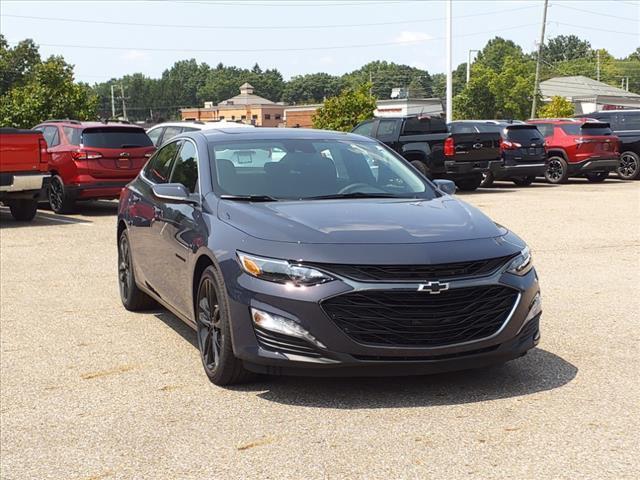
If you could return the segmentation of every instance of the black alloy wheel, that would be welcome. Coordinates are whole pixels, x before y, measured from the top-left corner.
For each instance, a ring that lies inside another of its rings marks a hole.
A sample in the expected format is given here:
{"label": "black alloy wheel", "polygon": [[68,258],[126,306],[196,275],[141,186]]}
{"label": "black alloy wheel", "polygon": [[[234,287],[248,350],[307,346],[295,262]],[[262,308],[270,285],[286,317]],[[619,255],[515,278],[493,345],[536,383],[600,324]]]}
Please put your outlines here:
{"label": "black alloy wheel", "polygon": [[131,249],[127,232],[123,231],[120,236],[118,243],[118,282],[120,295],[123,305],[127,310],[134,311],[146,310],[157,306],[156,302],[144,292],[140,290],[136,283],[133,267]]}
{"label": "black alloy wheel", "polygon": [[224,336],[221,326],[221,312],[217,293],[213,282],[210,278],[206,277],[201,282],[198,294],[197,309],[197,332],[198,344],[204,368],[209,377],[213,376],[220,364],[221,353]]}
{"label": "black alloy wheel", "polygon": [[640,157],[636,153],[629,151],[625,151],[620,156],[620,162],[619,166],[617,170],[620,177],[625,180],[635,180],[640,178]]}
{"label": "black alloy wheel", "polygon": [[55,175],[51,178],[48,190],[48,198],[50,206],[53,212],[61,214],[70,212],[73,208],[73,201],[65,191],[64,185],[62,180],[59,175]]}
{"label": "black alloy wheel", "polygon": [[562,157],[555,156],[548,159],[547,168],[545,172],[545,177],[549,183],[555,184],[564,183],[568,180],[568,169],[566,161]]}

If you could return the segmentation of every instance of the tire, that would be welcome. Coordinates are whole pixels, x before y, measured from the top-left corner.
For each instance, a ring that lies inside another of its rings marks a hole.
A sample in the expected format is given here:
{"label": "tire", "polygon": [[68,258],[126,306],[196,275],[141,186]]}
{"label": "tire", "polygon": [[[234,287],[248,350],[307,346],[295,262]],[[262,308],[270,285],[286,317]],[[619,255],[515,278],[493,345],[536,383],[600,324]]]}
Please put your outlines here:
{"label": "tire", "polygon": [[48,190],[48,199],[51,209],[54,213],[61,214],[69,213],[73,212],[75,205],[75,201],[66,190],[62,179],[59,175],[55,175],[51,178]]}
{"label": "tire", "polygon": [[427,167],[423,162],[418,160],[415,160],[410,162],[418,171],[428,178],[431,178]]}
{"label": "tire", "polygon": [[480,186],[484,188],[488,188],[494,185],[495,177],[492,172],[486,172],[483,176]]}
{"label": "tire", "polygon": [[605,172],[594,172],[586,173],[585,175],[589,182],[594,183],[598,183],[602,182],[609,176],[609,172]]}
{"label": "tire", "polygon": [[37,210],[38,202],[34,199],[20,199],[9,202],[9,206],[11,214],[16,221],[31,221],[35,217]]}
{"label": "tire", "polygon": [[634,152],[629,151],[621,152],[620,159],[620,165],[617,170],[618,174],[622,179],[627,180],[637,180],[640,176],[640,156]]}
{"label": "tire", "polygon": [[123,230],[118,240],[118,281],[121,300],[124,307],[130,311],[140,311],[152,309],[157,307],[157,303],[149,296],[144,292],[139,289],[136,283],[132,260],[131,249],[129,242],[127,230]]}
{"label": "tire", "polygon": [[534,182],[536,177],[534,176],[526,176],[528,177],[523,177],[511,179],[516,186],[529,186]]}
{"label": "tire", "polygon": [[236,357],[233,352],[230,325],[230,312],[222,278],[219,272],[211,266],[204,270],[200,279],[194,305],[195,303],[197,341],[204,370],[211,382],[219,386],[236,384],[246,382],[255,376],[245,369],[241,360]]}
{"label": "tire", "polygon": [[482,184],[483,178],[481,174],[479,174],[474,176],[466,177],[455,180],[456,186],[462,191],[474,191]]}
{"label": "tire", "polygon": [[547,166],[545,173],[545,177],[547,181],[552,184],[559,184],[566,183],[569,177],[568,170],[568,166],[566,161],[562,157],[558,156],[553,156],[548,159]]}

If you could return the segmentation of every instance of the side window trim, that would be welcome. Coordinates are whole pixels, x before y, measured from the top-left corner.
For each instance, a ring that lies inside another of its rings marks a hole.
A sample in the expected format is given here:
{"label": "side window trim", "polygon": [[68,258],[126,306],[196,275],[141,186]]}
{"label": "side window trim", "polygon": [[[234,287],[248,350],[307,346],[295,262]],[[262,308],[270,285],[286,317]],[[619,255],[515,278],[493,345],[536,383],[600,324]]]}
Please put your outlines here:
{"label": "side window trim", "polygon": [[195,153],[195,160],[197,175],[197,181],[198,195],[199,203],[201,203],[202,193],[201,183],[201,179],[199,167],[199,156],[197,147],[196,143],[192,140],[188,138],[183,138],[185,139],[181,139],[182,143],[179,148],[176,154],[171,171],[169,178],[169,183],[172,183],[175,170],[182,150],[187,143],[192,143]]}
{"label": "side window trim", "polygon": [[[153,186],[157,184],[157,183],[150,179],[146,174],[147,169],[152,163],[158,154],[163,150],[173,143],[182,143],[182,139],[176,139],[176,140],[162,146],[162,148],[157,149],[148,161],[146,165],[140,170],[140,177],[149,184]],[[173,158],[174,161],[178,154],[181,149],[182,145],[180,145],[176,151],[176,153]],[[170,171],[169,180],[173,172],[175,166],[175,162],[171,168],[171,173]]]}

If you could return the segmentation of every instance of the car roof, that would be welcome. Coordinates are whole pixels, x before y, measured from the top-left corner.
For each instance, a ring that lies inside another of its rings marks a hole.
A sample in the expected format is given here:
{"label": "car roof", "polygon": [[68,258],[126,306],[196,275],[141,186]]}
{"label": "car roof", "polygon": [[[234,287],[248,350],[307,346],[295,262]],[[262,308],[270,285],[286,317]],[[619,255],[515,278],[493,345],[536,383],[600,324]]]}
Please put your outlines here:
{"label": "car roof", "polygon": [[546,119],[542,118],[537,118],[535,119],[530,119],[526,121],[529,123],[546,123],[559,124],[557,125],[563,124],[567,124],[584,123],[586,119],[582,118],[550,118]]}
{"label": "car roof", "polygon": [[267,140],[290,139],[327,140],[345,140],[377,142],[371,138],[345,132],[299,128],[262,128],[240,129],[231,128],[233,129],[213,129],[199,132],[210,142],[238,141],[249,140]]}
{"label": "car roof", "polygon": [[227,128],[254,128],[254,126],[252,125],[234,122],[228,122],[224,120],[219,121],[204,122],[200,121],[185,121],[165,122],[149,127],[149,130],[161,127],[186,127],[195,128],[199,130],[203,130]]}
{"label": "car roof", "polygon": [[85,128],[106,127],[110,127],[142,129],[142,127],[138,125],[128,123],[118,122],[85,121],[65,120],[49,120],[42,122],[37,125],[61,125],[68,126],[74,128]]}

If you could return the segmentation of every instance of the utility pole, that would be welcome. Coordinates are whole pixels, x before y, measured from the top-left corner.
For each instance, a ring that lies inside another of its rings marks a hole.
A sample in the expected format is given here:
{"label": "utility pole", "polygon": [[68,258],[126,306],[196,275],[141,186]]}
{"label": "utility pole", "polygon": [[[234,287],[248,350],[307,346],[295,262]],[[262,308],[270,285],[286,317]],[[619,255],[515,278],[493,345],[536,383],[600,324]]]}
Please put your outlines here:
{"label": "utility pole", "polygon": [[373,95],[372,94],[373,84],[372,73],[370,69],[369,70],[369,82],[370,84],[369,95],[371,99]]}
{"label": "utility pole", "polygon": [[115,118],[115,103],[114,90],[114,86],[112,83],[110,87],[111,91],[111,102],[112,118]]}
{"label": "utility pole", "polygon": [[446,122],[448,123],[452,121],[452,0],[447,0],[446,5]]}
{"label": "utility pole", "polygon": [[479,52],[479,50],[471,49],[469,50],[468,51],[468,59],[466,73],[466,83],[468,84],[470,80],[470,74],[471,60],[471,56],[473,52]]}
{"label": "utility pole", "polygon": [[539,84],[540,72],[540,67],[545,34],[548,3],[548,0],[545,0],[544,3],[543,18],[541,30],[540,41],[538,47],[538,53],[537,58],[534,85],[533,97],[531,114],[531,118],[535,118],[537,107],[537,100]]}
{"label": "utility pole", "polygon": [[597,79],[595,80],[600,81],[600,50],[597,50],[596,53],[597,66],[596,75]]}
{"label": "utility pole", "polygon": [[124,90],[122,83],[120,86],[122,105],[123,117],[125,121],[128,119],[127,116],[125,101]]}

